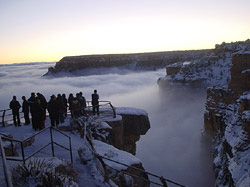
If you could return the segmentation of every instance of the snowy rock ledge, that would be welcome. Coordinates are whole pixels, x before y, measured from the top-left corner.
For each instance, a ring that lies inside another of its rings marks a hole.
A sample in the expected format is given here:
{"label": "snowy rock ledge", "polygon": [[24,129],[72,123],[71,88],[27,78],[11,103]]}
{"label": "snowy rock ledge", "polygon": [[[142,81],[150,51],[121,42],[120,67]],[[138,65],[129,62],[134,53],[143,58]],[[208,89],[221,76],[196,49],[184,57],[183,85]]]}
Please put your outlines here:
{"label": "snowy rock ledge", "polygon": [[[147,112],[145,110],[133,108],[125,107],[117,107],[116,110],[116,118],[110,117],[106,117],[105,112],[102,116],[102,113],[99,118],[94,119],[91,123],[95,126],[95,129],[100,129],[96,131],[103,132],[101,133],[96,133],[93,135],[103,141],[105,139],[103,139],[101,134],[105,132],[110,134],[107,136],[105,141],[119,149],[124,150],[131,153],[135,155],[136,151],[136,143],[140,138],[141,135],[145,135],[146,133],[150,128],[150,124]],[[105,127],[101,128],[100,124],[104,124],[102,123],[106,123]],[[110,126],[110,129],[107,128],[107,125]]]}
{"label": "snowy rock ledge", "polygon": [[[232,64],[232,57],[239,55],[248,55],[250,52],[250,39],[245,41],[232,43],[223,43],[220,45],[216,45],[215,49],[210,51],[199,58],[191,60],[181,61],[181,60],[175,64],[171,64],[166,66],[166,75],[167,79],[163,77],[159,78],[158,83],[160,86],[164,86],[169,85],[172,83],[175,85],[177,83],[187,84],[195,86],[199,86],[203,85],[208,86],[227,86],[230,81],[231,77],[230,71]],[[241,76],[245,76],[243,72]],[[247,72],[248,70],[244,71]]]}
{"label": "snowy rock ledge", "polygon": [[[129,108],[121,107],[123,108],[116,108],[116,118],[110,117],[105,116],[105,111],[100,112],[100,117],[93,116],[86,118],[78,118],[76,123],[76,121],[72,122],[78,125],[71,124],[71,127],[77,129],[77,126],[86,126],[85,128],[78,128],[79,132],[84,136],[87,132],[88,136],[88,137],[92,137],[91,144],[89,139],[84,140],[89,146],[83,146],[79,148],[78,153],[80,157],[81,163],[85,165],[92,165],[96,168],[98,168],[94,160],[96,160],[95,153],[103,157],[102,159],[105,164],[105,166],[108,170],[108,176],[116,185],[121,186],[149,186],[149,183],[147,181],[139,179],[123,173],[124,172],[134,175],[138,176],[147,180],[148,176],[143,172],[135,170],[131,168],[126,166],[136,167],[141,170],[144,170],[141,161],[133,155],[136,151],[136,141],[139,141],[140,135],[144,135],[150,127],[150,125],[147,112],[141,109]],[[108,160],[104,158],[112,159],[113,160],[125,164],[125,166]],[[91,151],[90,147],[94,150]],[[86,128],[86,132],[84,130]]]}
{"label": "snowy rock ledge", "polygon": [[[131,154],[127,152],[119,150],[112,146],[100,141],[96,140],[93,141],[96,152],[100,155],[107,158],[123,163],[129,166],[135,167],[139,169],[144,170],[144,169],[140,160]],[[131,169],[123,165],[118,164],[105,159],[103,159],[105,163],[108,167],[109,172],[111,176],[111,178],[115,178],[119,179],[119,181],[118,186],[124,186],[124,182],[127,186],[149,186],[149,183],[134,177],[132,181],[130,176],[126,175],[121,176],[118,172],[115,172],[115,170],[122,171],[147,179],[148,179],[147,175],[145,173]],[[123,180],[120,179],[119,178],[123,177]]]}

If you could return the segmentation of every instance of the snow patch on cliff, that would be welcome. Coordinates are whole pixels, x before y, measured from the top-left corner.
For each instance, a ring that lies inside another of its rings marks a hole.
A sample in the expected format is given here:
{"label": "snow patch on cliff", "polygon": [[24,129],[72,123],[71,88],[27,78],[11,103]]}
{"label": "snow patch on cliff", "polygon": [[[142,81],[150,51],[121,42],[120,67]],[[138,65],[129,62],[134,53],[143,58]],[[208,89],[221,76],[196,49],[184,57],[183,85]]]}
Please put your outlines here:
{"label": "snow patch on cliff", "polygon": [[121,115],[122,114],[138,115],[143,115],[147,116],[148,115],[146,111],[141,109],[132,108],[128,107],[117,107],[116,109],[116,113]]}
{"label": "snow patch on cliff", "polygon": [[[131,154],[127,152],[120,150],[110,145],[103,142],[97,140],[93,140],[94,147],[97,153],[102,156],[108,158],[125,164],[130,166],[141,163],[141,161],[137,158]],[[103,159],[105,163],[109,166],[118,170],[123,170],[127,169],[127,167],[123,165],[118,164],[114,162],[108,161],[110,160]]]}

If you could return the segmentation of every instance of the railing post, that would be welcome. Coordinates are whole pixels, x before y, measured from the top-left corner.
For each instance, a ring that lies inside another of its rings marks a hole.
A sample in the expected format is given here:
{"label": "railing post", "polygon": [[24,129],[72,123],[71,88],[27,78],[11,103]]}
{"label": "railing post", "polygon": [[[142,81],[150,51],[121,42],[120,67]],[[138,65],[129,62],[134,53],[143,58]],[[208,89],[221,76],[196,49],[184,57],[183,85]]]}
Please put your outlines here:
{"label": "railing post", "polygon": [[112,104],[109,102],[109,104],[113,111],[113,118],[116,118],[116,112]]}
{"label": "railing post", "polygon": [[166,182],[162,176],[160,178],[161,184],[162,182],[163,187],[168,187]]}
{"label": "railing post", "polygon": [[52,155],[54,158],[54,151],[53,138],[52,131],[52,127],[50,127],[50,133],[51,141]]}
{"label": "railing post", "polygon": [[11,139],[11,146],[12,156],[14,156],[14,152],[13,141]]}
{"label": "railing post", "polygon": [[105,174],[104,175],[104,181],[108,183],[109,181],[108,170],[106,166],[104,169]]}
{"label": "railing post", "polygon": [[7,110],[3,110],[2,121],[2,126],[4,127],[5,126],[4,119],[6,111]]}
{"label": "railing post", "polygon": [[73,159],[72,150],[71,141],[71,137],[69,137],[69,142],[70,150],[71,162],[73,165]]}
{"label": "railing post", "polygon": [[87,120],[84,124],[84,140],[86,141],[87,130],[86,132],[87,129],[86,127],[87,125]]}
{"label": "railing post", "polygon": [[21,142],[21,149],[22,153],[23,163],[25,166],[25,160],[24,149],[23,142]]}

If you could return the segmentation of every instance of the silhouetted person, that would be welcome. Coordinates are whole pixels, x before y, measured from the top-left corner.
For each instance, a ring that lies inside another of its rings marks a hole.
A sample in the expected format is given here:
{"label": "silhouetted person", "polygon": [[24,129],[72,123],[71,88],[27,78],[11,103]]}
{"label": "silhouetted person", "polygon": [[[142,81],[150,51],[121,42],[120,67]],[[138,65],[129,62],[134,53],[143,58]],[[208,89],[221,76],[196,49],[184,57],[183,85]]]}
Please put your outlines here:
{"label": "silhouetted person", "polygon": [[62,94],[62,98],[64,107],[64,116],[67,117],[67,111],[68,103],[66,97],[66,95],[64,94]]}
{"label": "silhouetted person", "polygon": [[75,117],[79,117],[80,115],[80,104],[77,98],[74,98],[71,104],[71,110],[74,118]]}
{"label": "silhouetted person", "polygon": [[82,95],[82,91],[81,93],[80,91],[77,98],[80,104],[81,111],[80,109],[80,111],[81,115],[85,115],[86,101],[85,97]]}
{"label": "silhouetted person", "polygon": [[38,91],[37,96],[37,98],[40,100],[40,104],[44,111],[44,113],[41,123],[42,128],[45,128],[46,112],[47,106],[47,101],[45,97],[40,93]]}
{"label": "silhouetted person", "polygon": [[65,111],[64,106],[63,100],[61,94],[58,94],[56,100],[58,104],[59,108],[59,117],[60,123],[63,123],[64,121],[64,114],[63,116],[64,112],[64,109]]}
{"label": "silhouetted person", "polygon": [[37,130],[39,129],[40,130],[44,128],[42,125],[42,123],[44,115],[44,111],[43,107],[42,107],[39,99],[37,98],[36,97],[35,102],[33,106],[33,111],[34,125],[34,129]]}
{"label": "silhouetted person", "polygon": [[25,121],[24,125],[26,125],[30,124],[29,111],[29,106],[28,101],[27,101],[25,96],[22,96],[23,101],[22,106],[22,112],[24,113],[24,117]]}
{"label": "silhouetted person", "polygon": [[70,93],[68,98],[69,108],[70,112],[71,110],[71,118],[73,118],[72,104],[74,97],[72,93]]}
{"label": "silhouetted person", "polygon": [[28,99],[28,103],[30,108],[30,112],[32,117],[32,128],[35,129],[35,126],[34,126],[36,122],[35,123],[34,114],[34,107],[36,99],[35,94],[36,93],[32,92],[30,98]]}
{"label": "silhouetted person", "polygon": [[21,106],[19,102],[16,100],[16,96],[13,96],[13,98],[9,105],[9,106],[12,111],[14,124],[16,126],[21,126],[20,123],[20,121],[19,110]]}
{"label": "silhouetted person", "polygon": [[48,103],[48,110],[51,123],[51,126],[55,126],[56,123],[56,127],[59,123],[59,106],[57,101],[56,100],[56,96],[54,95],[52,95],[50,101]]}
{"label": "silhouetted person", "polygon": [[94,93],[92,95],[92,103],[91,101],[93,108],[93,113],[95,116],[96,111],[98,116],[99,114],[99,95],[97,94],[97,90],[94,90]]}

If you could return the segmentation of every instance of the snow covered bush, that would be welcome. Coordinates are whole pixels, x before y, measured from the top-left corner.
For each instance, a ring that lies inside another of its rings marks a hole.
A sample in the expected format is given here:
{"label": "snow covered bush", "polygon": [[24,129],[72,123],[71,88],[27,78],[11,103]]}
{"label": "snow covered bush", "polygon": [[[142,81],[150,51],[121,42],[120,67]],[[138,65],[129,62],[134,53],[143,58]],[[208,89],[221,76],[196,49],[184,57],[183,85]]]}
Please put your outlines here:
{"label": "snow covered bush", "polygon": [[12,175],[13,185],[15,186],[32,187],[51,186],[62,187],[67,186],[78,187],[78,184],[76,182],[76,173],[72,165],[64,161],[62,161],[56,158],[51,158],[47,159],[43,158],[36,158],[29,160],[29,162],[25,164],[27,165],[20,164],[16,167],[12,169]]}

